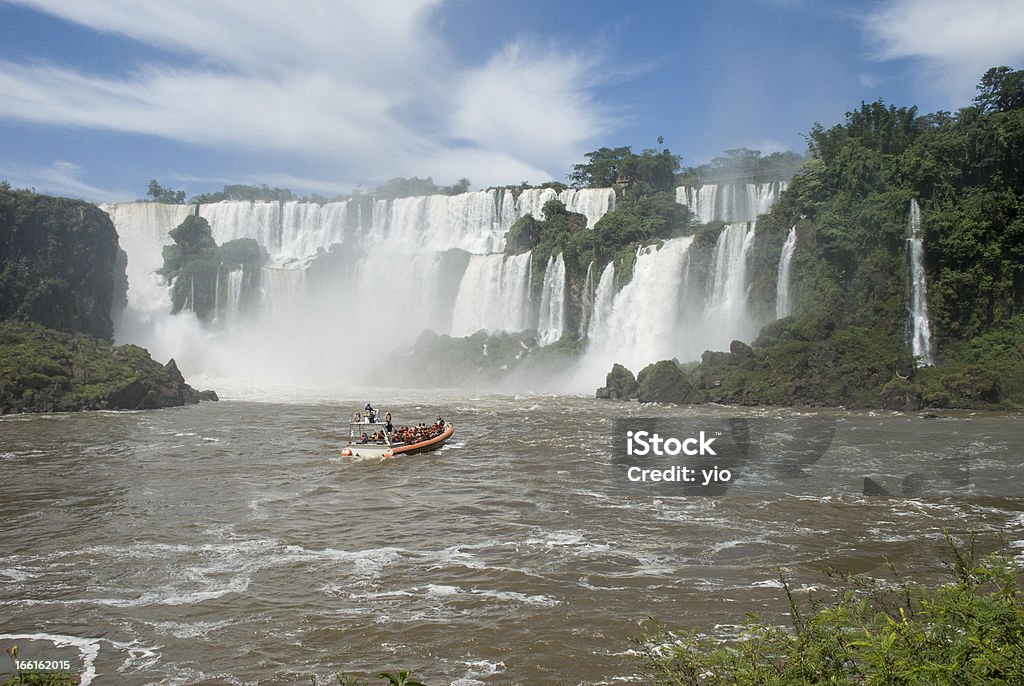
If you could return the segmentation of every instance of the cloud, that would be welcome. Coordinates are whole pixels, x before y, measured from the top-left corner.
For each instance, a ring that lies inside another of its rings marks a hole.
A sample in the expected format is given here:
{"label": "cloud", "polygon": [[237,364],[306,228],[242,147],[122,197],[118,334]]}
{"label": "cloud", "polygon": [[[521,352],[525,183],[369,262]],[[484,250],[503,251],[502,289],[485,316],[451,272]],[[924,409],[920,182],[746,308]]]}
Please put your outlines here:
{"label": "cloud", "polygon": [[464,74],[455,93],[455,108],[449,133],[479,148],[491,147],[511,158],[519,155],[548,166],[564,164],[565,160],[581,153],[583,143],[605,133],[611,125],[611,117],[589,96],[589,89],[601,81],[596,60],[584,56],[560,53],[551,47],[540,47],[525,41],[513,41],[489,59],[487,63]]}
{"label": "cloud", "polygon": [[862,18],[862,25],[872,49],[871,56],[878,60],[912,59],[918,62],[922,70],[922,82],[947,99],[949,104],[962,104],[971,97],[981,75],[991,66],[1019,64],[1024,58],[1024,3],[1017,0],[888,0]]}
{"label": "cloud", "polygon": [[40,192],[57,195],[88,199],[94,201],[107,201],[112,202],[131,197],[130,191],[112,191],[95,187],[84,182],[80,178],[84,168],[74,163],[63,160],[57,160],[47,167],[20,167],[14,166],[0,167],[0,179],[8,181],[13,188],[34,188]]}
{"label": "cloud", "polygon": [[440,0],[382,0],[372,3],[340,3],[318,0],[294,3],[127,0],[84,0],[75,4],[50,0],[23,0],[19,3],[100,32],[122,35],[164,51],[164,58],[141,65],[115,65],[105,73],[89,73],[64,63],[0,61],[0,118],[52,125],[144,134],[207,148],[277,156],[280,164],[290,161],[300,177],[307,166],[338,169],[338,185],[399,175],[434,175],[441,182],[469,175],[477,185],[549,178],[582,152],[587,141],[609,129],[612,118],[591,97],[599,61],[549,46],[542,50],[516,39],[475,63],[459,64],[432,27],[431,16],[440,9]]}

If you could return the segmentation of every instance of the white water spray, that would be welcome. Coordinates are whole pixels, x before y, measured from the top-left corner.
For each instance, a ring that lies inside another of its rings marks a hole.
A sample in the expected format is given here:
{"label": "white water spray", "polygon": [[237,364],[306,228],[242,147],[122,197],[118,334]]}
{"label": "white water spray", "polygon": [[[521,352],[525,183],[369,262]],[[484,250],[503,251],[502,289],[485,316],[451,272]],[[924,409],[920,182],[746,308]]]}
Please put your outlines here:
{"label": "white water spray", "polygon": [[790,315],[792,309],[791,286],[791,263],[795,249],[797,234],[795,225],[790,230],[781,252],[778,270],[777,281],[776,318],[782,318]]}
{"label": "white water spray", "polygon": [[911,201],[908,223],[908,235],[907,239],[910,267],[910,307],[911,353],[924,366],[934,366],[929,318],[927,309],[926,276],[924,266],[924,252],[923,239],[920,234],[920,209],[917,199]]}

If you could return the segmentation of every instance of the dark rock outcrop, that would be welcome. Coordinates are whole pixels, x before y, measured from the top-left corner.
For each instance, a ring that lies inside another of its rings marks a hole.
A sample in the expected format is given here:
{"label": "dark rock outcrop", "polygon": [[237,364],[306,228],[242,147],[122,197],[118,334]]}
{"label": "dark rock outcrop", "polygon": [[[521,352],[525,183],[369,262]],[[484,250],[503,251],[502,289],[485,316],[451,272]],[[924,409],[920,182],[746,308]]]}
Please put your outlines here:
{"label": "dark rock outcrop", "polygon": [[96,206],[83,201],[37,194],[0,185],[0,320],[32,321],[55,330],[86,333],[108,341],[113,339],[112,311],[119,311],[124,300],[125,287],[124,264],[119,255],[118,237],[109,216]]}
{"label": "dark rock outcrop", "polygon": [[638,400],[643,403],[654,402],[684,404],[693,404],[703,402],[702,394],[696,389],[682,369],[674,362],[670,360],[662,360],[644,369],[639,378]]}
{"label": "dark rock outcrop", "polygon": [[916,411],[922,407],[922,394],[920,388],[906,379],[897,378],[884,385],[880,393],[880,404],[883,409],[902,411]]}
{"label": "dark rock outcrop", "polygon": [[165,408],[200,402],[200,393],[187,384],[173,359],[164,366],[153,360],[145,349],[133,345],[113,346],[92,336],[53,331],[34,324],[19,322],[1,322],[0,327],[0,413],[96,410],[132,410]]}
{"label": "dark rock outcrop", "polygon": [[621,364],[615,363],[606,377],[606,385],[597,390],[597,397],[602,399],[629,400],[637,398],[639,393],[639,385],[632,372]]}

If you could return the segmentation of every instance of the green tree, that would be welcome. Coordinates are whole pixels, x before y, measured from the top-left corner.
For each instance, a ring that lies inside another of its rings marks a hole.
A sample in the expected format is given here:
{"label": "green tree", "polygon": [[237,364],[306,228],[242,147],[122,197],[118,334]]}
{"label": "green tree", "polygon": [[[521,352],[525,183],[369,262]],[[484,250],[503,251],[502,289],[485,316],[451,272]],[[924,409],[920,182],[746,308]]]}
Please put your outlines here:
{"label": "green tree", "polygon": [[992,67],[983,75],[977,89],[980,93],[974,99],[975,105],[984,113],[1003,112],[1024,107],[1024,70],[1013,70],[1006,66]]}
{"label": "green tree", "polygon": [[158,202],[172,204],[183,204],[185,201],[185,192],[162,187],[155,179],[149,180],[147,195],[151,196],[153,202]]}
{"label": "green tree", "polygon": [[590,187],[611,187],[619,180],[623,163],[634,157],[629,146],[622,147],[614,148],[603,147],[584,155],[590,162],[573,165],[573,170],[568,176],[572,185],[577,188]]}

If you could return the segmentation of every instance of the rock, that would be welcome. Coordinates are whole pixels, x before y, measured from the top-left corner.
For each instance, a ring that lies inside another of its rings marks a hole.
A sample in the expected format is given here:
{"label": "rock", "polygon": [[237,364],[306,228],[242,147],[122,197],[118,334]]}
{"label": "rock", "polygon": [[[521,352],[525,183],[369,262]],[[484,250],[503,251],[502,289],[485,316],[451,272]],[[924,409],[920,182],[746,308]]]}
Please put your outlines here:
{"label": "rock", "polygon": [[915,411],[920,409],[922,404],[922,394],[920,388],[907,380],[897,378],[887,383],[882,389],[880,395],[880,403],[883,409],[902,411]]}
{"label": "rock", "polygon": [[730,360],[729,353],[707,350],[703,352],[701,359],[701,365],[704,367],[713,367],[728,364]]}
{"label": "rock", "polygon": [[147,397],[149,390],[143,382],[138,379],[134,379],[125,386],[113,391],[107,395],[105,405],[106,409],[119,410],[129,410],[142,409],[141,405]]}
{"label": "rock", "polygon": [[733,340],[730,344],[730,353],[735,358],[732,362],[738,362],[744,360],[752,354],[753,350],[750,346],[738,340]]}
{"label": "rock", "polygon": [[600,399],[611,399],[611,396],[608,387],[601,387],[596,390],[595,398]]}
{"label": "rock", "polygon": [[599,393],[603,390],[607,394],[603,397],[610,399],[621,400],[627,400],[637,398],[639,387],[637,380],[629,369],[620,364],[616,363],[606,377],[606,386],[599,390],[598,397],[602,397]]}
{"label": "rock", "polygon": [[678,365],[669,360],[663,360],[642,370],[638,396],[641,403],[654,402],[659,402],[681,404],[690,404],[703,402],[703,398]]}
{"label": "rock", "polygon": [[199,401],[211,401],[215,402],[219,401],[218,394],[213,390],[207,390],[199,391],[198,395]]}

